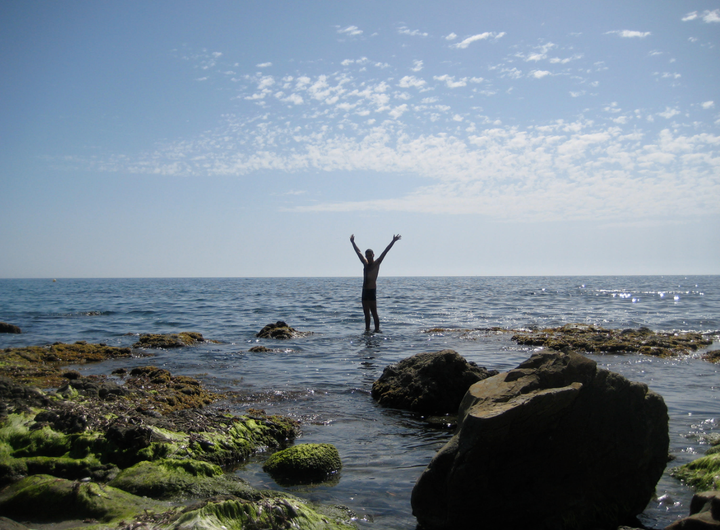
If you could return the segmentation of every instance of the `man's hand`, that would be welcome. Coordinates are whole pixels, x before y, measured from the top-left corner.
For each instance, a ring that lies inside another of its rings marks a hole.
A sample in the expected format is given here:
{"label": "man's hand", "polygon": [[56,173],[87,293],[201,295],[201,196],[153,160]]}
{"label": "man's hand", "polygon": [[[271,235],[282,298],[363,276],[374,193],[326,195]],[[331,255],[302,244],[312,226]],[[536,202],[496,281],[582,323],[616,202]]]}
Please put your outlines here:
{"label": "man's hand", "polygon": [[353,244],[354,242],[354,235],[353,233],[350,237],[350,240]]}
{"label": "man's hand", "polygon": [[401,239],[401,235],[399,234],[393,236],[393,243]]}

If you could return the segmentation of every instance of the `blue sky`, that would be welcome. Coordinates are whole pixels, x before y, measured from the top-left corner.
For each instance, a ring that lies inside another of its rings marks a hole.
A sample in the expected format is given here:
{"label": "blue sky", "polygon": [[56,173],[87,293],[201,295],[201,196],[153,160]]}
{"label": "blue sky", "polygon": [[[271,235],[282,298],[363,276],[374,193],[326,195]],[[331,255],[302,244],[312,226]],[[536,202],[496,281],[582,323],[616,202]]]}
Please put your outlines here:
{"label": "blue sky", "polygon": [[708,1],[502,2],[367,1],[59,2],[29,0],[0,2],[0,277],[337,276],[360,275],[360,266],[347,238],[354,233],[360,247],[382,251],[396,232],[403,236],[383,265],[383,275],[720,274],[720,3]]}

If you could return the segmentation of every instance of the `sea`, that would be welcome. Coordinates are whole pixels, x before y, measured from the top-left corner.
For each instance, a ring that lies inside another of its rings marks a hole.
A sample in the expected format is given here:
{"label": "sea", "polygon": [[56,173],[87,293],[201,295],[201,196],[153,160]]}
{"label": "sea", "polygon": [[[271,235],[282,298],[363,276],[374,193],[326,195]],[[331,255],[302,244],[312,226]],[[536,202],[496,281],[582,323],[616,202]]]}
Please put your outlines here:
{"label": "sea", "polygon": [[[720,368],[700,358],[707,350],[720,349],[720,276],[426,277],[381,277],[378,281],[378,303],[382,332],[366,334],[360,298],[362,278],[0,279],[0,320],[21,327],[22,335],[0,334],[0,348],[82,341],[130,347],[140,334],[194,331],[215,342],[179,349],[151,351],[152,357],[141,356],[73,367],[85,374],[110,374],[115,368],[154,365],[201,380],[209,388],[232,395],[222,406],[240,415],[250,408],[291,416],[302,423],[298,442],[332,443],[338,448],[344,468],[334,481],[319,485],[282,488],[261,470],[268,453],[258,454],[232,472],[259,488],[287,491],[311,501],[347,506],[356,514],[359,528],[415,529],[410,502],[412,487],[433,456],[453,436],[449,422],[432,422],[411,413],[378,406],[371,397],[371,386],[387,366],[418,353],[451,348],[482,367],[503,371],[514,368],[538,349],[515,344],[506,330],[544,328],[579,322],[615,329],[647,327],[662,332],[698,331],[714,339],[711,347],[686,357],[665,359],[639,355],[590,355],[600,366],[646,384],[665,399],[670,414],[670,461],[653,499],[639,519],[649,528],[662,528],[688,513],[693,490],[672,477],[669,470],[700,457],[720,434]],[[292,340],[268,340],[255,338],[261,328],[278,320],[309,334]],[[268,352],[249,352],[257,344],[273,349]]]}

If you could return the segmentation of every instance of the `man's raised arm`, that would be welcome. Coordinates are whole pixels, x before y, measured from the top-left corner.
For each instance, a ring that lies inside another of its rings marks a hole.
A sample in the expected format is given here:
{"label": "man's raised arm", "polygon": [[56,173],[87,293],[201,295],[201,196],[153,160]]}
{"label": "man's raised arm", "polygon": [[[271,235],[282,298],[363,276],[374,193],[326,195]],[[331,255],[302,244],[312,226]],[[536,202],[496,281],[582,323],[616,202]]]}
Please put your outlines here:
{"label": "man's raised arm", "polygon": [[354,234],[350,236],[350,240],[355,251],[361,261],[364,265],[367,265],[367,261],[360,250],[355,243],[354,236]]}
{"label": "man's raised arm", "polygon": [[397,241],[401,239],[401,235],[397,234],[399,235],[394,235],[392,240],[391,242],[376,261],[378,262],[378,265],[383,260],[385,256],[392,247],[396,241]]}

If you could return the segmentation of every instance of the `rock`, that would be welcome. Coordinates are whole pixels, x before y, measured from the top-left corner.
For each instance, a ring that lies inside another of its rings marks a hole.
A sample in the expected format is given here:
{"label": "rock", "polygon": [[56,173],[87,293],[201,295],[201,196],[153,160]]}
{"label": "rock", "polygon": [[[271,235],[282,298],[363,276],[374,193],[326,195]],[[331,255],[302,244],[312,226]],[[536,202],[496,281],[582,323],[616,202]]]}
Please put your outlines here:
{"label": "rock", "polygon": [[571,351],[579,353],[612,353],[616,354],[635,353],[664,357],[692,354],[700,348],[712,345],[712,340],[697,332],[675,333],[666,333],[654,332],[647,328],[615,330],[584,324],[567,324],[562,327],[516,333],[511,339],[522,345],[542,346],[549,349],[566,352]]}
{"label": "rock", "polygon": [[309,335],[309,332],[301,332],[296,330],[283,321],[279,321],[273,324],[269,324],[262,328],[261,331],[256,334],[256,337],[260,338],[283,339],[289,339]]}
{"label": "rock", "polygon": [[412,491],[412,510],[423,529],[475,528],[594,529],[610,529],[628,523],[646,507],[665,468],[669,444],[667,408],[662,398],[642,384],[629,381],[620,375],[598,368],[595,362],[576,353],[542,352],[531,357],[517,368],[476,383],[468,391],[459,409],[457,434],[436,454]]}
{"label": "rock", "polygon": [[203,338],[202,334],[195,332],[182,332],[175,334],[144,334],[140,335],[139,341],[134,344],[133,348],[169,349],[173,348],[177,348],[194,345],[199,343],[210,342]]}
{"label": "rock", "polygon": [[720,491],[709,491],[695,494],[691,500],[689,517],[682,519],[671,524],[664,529],[666,530],[701,530],[720,529]]}
{"label": "rock", "polygon": [[21,329],[17,326],[3,322],[0,322],[0,333],[20,334],[22,333]]}
{"label": "rock", "polygon": [[276,452],[263,464],[263,469],[267,472],[277,481],[283,484],[300,484],[324,481],[337,473],[342,466],[339,454],[336,448],[330,444],[301,444]]}
{"label": "rock", "polygon": [[466,391],[473,384],[498,373],[497,371],[489,371],[466,360],[456,352],[448,349],[436,352],[421,353],[405,359],[396,364],[386,367],[381,376],[372,386],[372,397],[383,405],[412,411],[427,415],[452,414],[456,413]]}
{"label": "rock", "polygon": [[697,488],[699,491],[720,489],[720,452],[714,451],[693,461],[673,469],[671,473],[673,477],[683,481],[688,485]]}

